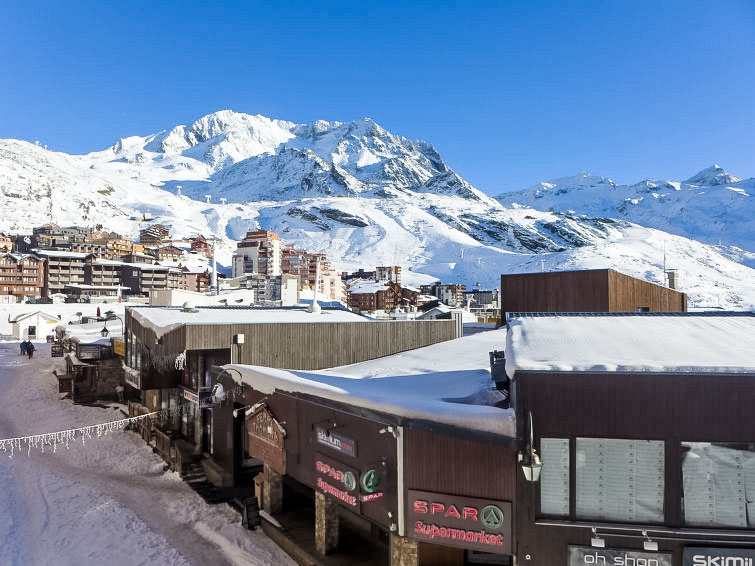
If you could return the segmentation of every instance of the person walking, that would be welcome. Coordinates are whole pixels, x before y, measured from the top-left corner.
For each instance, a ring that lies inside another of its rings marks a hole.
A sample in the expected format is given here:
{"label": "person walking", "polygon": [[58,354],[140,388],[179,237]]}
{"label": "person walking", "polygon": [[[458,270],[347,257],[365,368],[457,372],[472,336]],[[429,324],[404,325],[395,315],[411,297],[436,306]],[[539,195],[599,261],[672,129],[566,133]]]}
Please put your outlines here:
{"label": "person walking", "polygon": [[35,349],[35,347],[33,343],[29,340],[27,340],[26,349],[27,354],[29,359],[32,359]]}
{"label": "person walking", "polygon": [[20,346],[20,355],[22,356],[26,355],[26,341],[21,341]]}

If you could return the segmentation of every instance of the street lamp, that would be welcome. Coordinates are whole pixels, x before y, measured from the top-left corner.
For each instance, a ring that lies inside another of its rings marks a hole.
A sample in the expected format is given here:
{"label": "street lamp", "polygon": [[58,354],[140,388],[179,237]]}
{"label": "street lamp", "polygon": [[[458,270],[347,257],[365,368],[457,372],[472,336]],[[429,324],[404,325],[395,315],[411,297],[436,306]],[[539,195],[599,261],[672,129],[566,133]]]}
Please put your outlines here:
{"label": "street lamp", "polygon": [[107,337],[109,335],[109,331],[107,328],[107,321],[112,318],[115,318],[120,321],[121,325],[121,335],[125,340],[125,328],[124,321],[118,316],[111,312],[105,317],[105,325],[100,333],[103,337]]}
{"label": "street lamp", "polygon": [[520,453],[519,457],[520,465],[527,481],[531,482],[535,482],[539,481],[542,466],[542,462],[534,447],[534,431],[532,414],[530,411],[528,414],[528,439],[527,446],[524,453]]}

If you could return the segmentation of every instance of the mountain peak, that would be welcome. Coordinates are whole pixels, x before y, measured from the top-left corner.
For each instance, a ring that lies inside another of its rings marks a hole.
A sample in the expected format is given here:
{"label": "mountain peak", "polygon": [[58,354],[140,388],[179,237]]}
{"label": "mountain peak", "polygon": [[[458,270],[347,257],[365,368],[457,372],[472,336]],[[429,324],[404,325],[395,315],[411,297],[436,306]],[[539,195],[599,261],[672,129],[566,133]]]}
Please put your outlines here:
{"label": "mountain peak", "polygon": [[689,184],[707,186],[713,186],[724,185],[739,182],[741,179],[730,174],[717,164],[715,164],[699,172],[685,181],[685,183]]}

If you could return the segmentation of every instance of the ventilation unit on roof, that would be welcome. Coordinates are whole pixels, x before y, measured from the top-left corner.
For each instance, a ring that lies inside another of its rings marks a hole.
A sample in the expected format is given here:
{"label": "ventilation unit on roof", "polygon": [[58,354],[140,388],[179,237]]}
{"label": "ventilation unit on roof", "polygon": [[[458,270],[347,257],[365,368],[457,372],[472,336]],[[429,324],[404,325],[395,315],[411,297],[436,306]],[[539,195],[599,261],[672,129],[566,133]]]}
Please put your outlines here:
{"label": "ventilation unit on roof", "polygon": [[181,310],[181,312],[188,313],[195,313],[199,312],[197,308],[190,302],[188,301],[183,303]]}
{"label": "ventilation unit on roof", "polygon": [[503,393],[507,400],[510,399],[510,382],[505,370],[505,351],[494,350],[489,353],[490,359],[490,365],[491,377],[495,384],[497,389]]}

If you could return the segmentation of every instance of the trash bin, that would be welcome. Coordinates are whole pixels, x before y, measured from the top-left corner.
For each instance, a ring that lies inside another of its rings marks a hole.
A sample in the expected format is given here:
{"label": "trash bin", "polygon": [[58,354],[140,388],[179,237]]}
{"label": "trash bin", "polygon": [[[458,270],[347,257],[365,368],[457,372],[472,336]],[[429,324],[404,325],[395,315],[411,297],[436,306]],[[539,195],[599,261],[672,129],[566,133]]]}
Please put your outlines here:
{"label": "trash bin", "polygon": [[249,497],[244,499],[242,509],[242,525],[248,529],[253,530],[260,525],[260,518],[258,501],[256,497]]}

